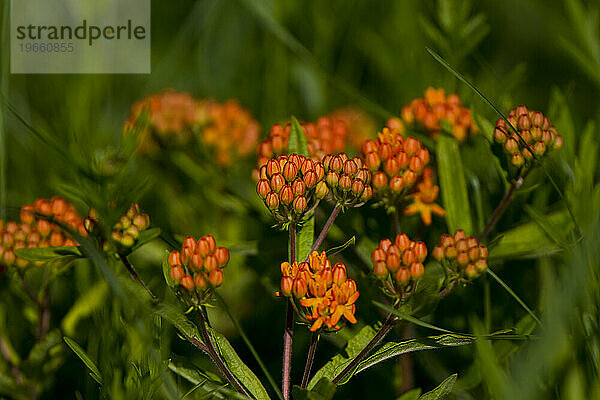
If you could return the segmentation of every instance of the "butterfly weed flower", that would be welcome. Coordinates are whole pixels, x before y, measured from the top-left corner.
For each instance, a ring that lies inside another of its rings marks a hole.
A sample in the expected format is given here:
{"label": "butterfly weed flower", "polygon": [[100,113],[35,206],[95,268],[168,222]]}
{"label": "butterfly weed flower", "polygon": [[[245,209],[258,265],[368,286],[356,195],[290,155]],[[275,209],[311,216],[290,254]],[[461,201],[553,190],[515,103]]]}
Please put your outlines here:
{"label": "butterfly weed flower", "polygon": [[536,158],[541,158],[553,150],[558,149],[563,146],[563,139],[558,133],[556,128],[552,125],[549,119],[540,112],[536,111],[528,110],[526,106],[520,105],[509,112],[507,119],[510,124],[509,126],[504,119],[499,118],[496,124],[494,132],[494,138],[495,142],[501,144],[504,150],[510,157],[511,164],[517,167],[520,167],[526,164],[532,164]]}
{"label": "butterfly weed flower", "polygon": [[49,199],[39,198],[32,204],[28,204],[21,207],[19,217],[21,222],[9,221],[0,224],[0,264],[6,268],[15,266],[23,268],[33,264],[21,258],[17,257],[15,251],[24,248],[37,248],[67,246],[74,246],[78,244],[63,227],[67,227],[84,236],[86,235],[81,218],[77,213],[74,206],[60,197],[56,196]]}
{"label": "butterfly weed flower", "polygon": [[160,93],[151,95],[144,99],[132,104],[130,116],[125,123],[125,131],[134,131],[139,119],[147,118],[147,123],[139,133],[137,151],[142,154],[156,154],[161,148],[174,147],[182,147],[189,144],[193,139],[193,130],[202,116],[202,111],[198,103],[189,93],[166,90]]}
{"label": "butterfly weed flower", "polygon": [[306,214],[314,208],[318,202],[326,196],[329,190],[324,180],[325,170],[321,162],[317,162],[298,154],[293,153],[288,156],[284,155],[271,159],[260,168],[259,179],[256,189],[257,193],[271,212],[280,226],[285,228],[289,224],[298,224]]}
{"label": "butterfly weed flower", "polygon": [[236,100],[230,99],[223,103],[212,100],[203,100],[199,104],[201,118],[198,122],[201,126],[199,130],[199,138],[205,147],[211,151],[216,162],[223,167],[230,167],[234,161],[244,158],[252,154],[256,146],[259,136],[260,127],[258,123],[247,110],[242,107]]}
{"label": "butterfly weed flower", "polygon": [[381,240],[379,246],[372,252],[371,257],[373,264],[373,273],[381,283],[381,287],[384,293],[389,296],[400,299],[405,299],[411,296],[416,289],[417,283],[423,276],[425,271],[423,263],[427,256],[427,250],[426,246],[423,242],[410,240],[406,234],[402,233],[396,236],[394,242],[388,239]]}
{"label": "butterfly weed flower", "polygon": [[442,217],[445,216],[445,210],[437,204],[435,202],[439,193],[439,186],[434,184],[432,168],[426,167],[420,181],[417,185],[416,191],[411,195],[412,199],[412,203],[407,206],[403,211],[404,215],[413,215],[419,213],[423,224],[427,226],[431,225],[432,221],[432,214]]}
{"label": "butterfly weed flower", "polygon": [[355,316],[356,308],[355,303],[359,296],[359,292],[355,281],[347,277],[347,267],[342,263],[331,264],[324,251],[320,253],[314,251],[309,257],[307,262],[299,262],[295,261],[291,264],[286,261],[281,264],[282,277],[281,282],[281,291],[275,294],[290,298],[294,303],[301,319],[310,325],[310,331],[314,332],[323,329],[327,331],[338,331],[343,325],[343,320],[353,324],[357,322]]}
{"label": "butterfly weed flower", "polygon": [[189,236],[184,239],[181,249],[169,253],[167,260],[169,271],[169,277],[182,297],[188,300],[191,304],[198,305],[209,302],[212,296],[212,291],[221,285],[224,278],[223,269],[227,266],[230,257],[228,249],[224,247],[217,247],[216,241],[212,235],[206,235],[197,240],[193,237]]}
{"label": "butterfly weed flower", "polygon": [[447,271],[450,277],[465,282],[476,278],[486,271],[488,266],[487,262],[488,250],[486,246],[480,244],[474,236],[467,236],[463,230],[457,230],[453,235],[445,234],[441,236],[439,244],[433,249],[432,254],[444,267]]}
{"label": "butterfly weed flower", "polygon": [[368,140],[363,143],[362,150],[364,165],[372,174],[371,183],[373,188],[374,196],[383,202],[387,207],[391,208],[396,206],[403,201],[407,193],[414,188],[415,184],[429,162],[429,153],[419,140],[413,137],[404,138],[399,130],[386,127],[378,134],[377,140]]}
{"label": "butterfly weed flower", "polygon": [[473,122],[470,109],[462,107],[460,97],[456,94],[451,94],[447,96],[443,88],[437,89],[430,87],[425,90],[424,97],[415,99],[402,109],[402,119],[409,126],[423,131],[430,136],[435,139],[442,129],[442,121],[446,121],[451,127],[452,131],[447,133],[452,134],[458,141],[463,142],[471,135],[477,133],[478,129]]}

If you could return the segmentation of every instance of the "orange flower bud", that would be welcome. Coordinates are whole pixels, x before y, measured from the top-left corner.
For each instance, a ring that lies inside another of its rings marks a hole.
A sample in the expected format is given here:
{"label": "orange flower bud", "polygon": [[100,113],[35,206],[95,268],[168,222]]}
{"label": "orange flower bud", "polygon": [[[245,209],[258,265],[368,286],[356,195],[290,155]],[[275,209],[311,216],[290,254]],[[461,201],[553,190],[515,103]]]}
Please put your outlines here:
{"label": "orange flower bud", "polygon": [[387,186],[388,180],[387,176],[383,172],[379,171],[378,170],[373,177],[373,187],[378,190],[382,190]]}
{"label": "orange flower bud", "polygon": [[333,171],[329,171],[327,174],[326,178],[326,182],[328,186],[332,188],[336,188],[338,184],[339,180],[339,178],[338,174]]}
{"label": "orange flower bud", "polygon": [[297,278],[293,280],[292,290],[294,297],[295,297],[299,299],[304,297],[307,293],[307,283],[303,279]]}
{"label": "orange flower bud", "polygon": [[466,240],[464,239],[462,239],[455,242],[455,246],[459,252],[464,252],[468,250],[469,248],[469,247]]}
{"label": "orange flower bud", "polygon": [[474,261],[473,262],[479,259],[480,257],[480,251],[479,247],[473,247],[469,249],[468,254],[470,261]]}
{"label": "orange flower bud", "polygon": [[352,187],[351,187],[353,195],[357,197],[361,196],[365,188],[365,184],[360,180],[355,178],[352,182]]}
{"label": "orange flower bud", "polygon": [[281,173],[281,169],[278,162],[274,159],[271,159],[267,162],[266,167],[266,174],[269,179],[272,178],[273,175]]}
{"label": "orange flower bud", "polygon": [[410,283],[411,275],[409,269],[405,267],[399,268],[395,275],[395,278],[398,284],[403,287],[408,285]]}
{"label": "orange flower bud", "polygon": [[459,265],[463,266],[467,265],[470,261],[468,253],[465,251],[461,252],[460,251],[456,257],[456,261],[457,261]]}
{"label": "orange flower bud", "polygon": [[365,202],[369,201],[372,197],[373,194],[371,186],[366,186],[360,199],[361,202]]}
{"label": "orange flower bud", "polygon": [[342,191],[347,192],[351,190],[352,186],[352,180],[347,174],[343,174],[340,178],[338,184],[339,187]]}
{"label": "orange flower bud", "polygon": [[416,261],[411,264],[410,269],[411,276],[413,280],[418,280],[422,278],[424,274],[424,267],[422,263],[418,261]]}
{"label": "orange flower bud", "polygon": [[397,235],[395,241],[395,245],[402,251],[410,247],[410,240],[406,234],[402,233]]}
{"label": "orange flower bud", "polygon": [[225,267],[229,261],[230,257],[228,249],[224,247],[217,247],[214,254],[217,259],[218,263],[218,267],[221,268]]}
{"label": "orange flower bud", "polygon": [[287,185],[284,185],[281,189],[279,193],[279,195],[281,202],[285,205],[290,205],[294,199],[293,190],[292,192],[291,186]]}
{"label": "orange flower bud", "polygon": [[292,182],[295,180],[298,173],[298,168],[296,164],[288,161],[285,165],[283,169],[283,176],[287,182]]}
{"label": "orange flower bud", "polygon": [[37,221],[37,225],[36,228],[39,233],[44,237],[48,236],[50,234],[52,227],[51,229],[51,224],[47,220],[41,219]]}
{"label": "orange flower bud", "polygon": [[402,263],[405,265],[409,265],[413,263],[416,259],[416,257],[415,253],[412,248],[411,250],[410,248],[405,250],[402,253]]}
{"label": "orange flower bud", "polygon": [[269,181],[265,179],[260,179],[257,185],[257,189],[256,189],[259,196],[264,200],[268,194],[271,190],[269,183]]}
{"label": "orange flower bud", "polygon": [[378,170],[381,163],[381,160],[378,155],[374,150],[373,152],[367,153],[365,159],[365,164],[368,169],[374,172]]}
{"label": "orange flower bud", "polygon": [[193,278],[189,275],[186,274],[181,278],[180,283],[186,290],[191,291],[194,289],[194,282]]}
{"label": "orange flower bud", "polygon": [[379,148],[378,151],[379,158],[385,162],[385,160],[389,159],[392,155],[393,154],[391,145],[388,143],[382,143]]}
{"label": "orange flower bud", "polygon": [[411,156],[417,153],[420,149],[420,141],[417,139],[413,137],[408,137],[404,143],[404,148],[410,157]]}
{"label": "orange flower bud", "polygon": [[432,253],[433,256],[436,260],[440,261],[444,256],[444,248],[440,245],[436,245]]}
{"label": "orange flower bud", "polygon": [[292,189],[294,196],[298,196],[303,195],[306,189],[306,186],[302,180],[303,179],[297,179],[293,182],[292,187]]}
{"label": "orange flower bud", "polygon": [[340,286],[346,281],[347,275],[345,267],[344,268],[342,263],[342,266],[336,266],[333,270],[333,275],[332,279],[335,284],[339,286]]}
{"label": "orange flower bud", "polygon": [[214,270],[218,268],[219,263],[216,256],[212,254],[207,256],[204,260],[204,270],[209,273],[213,272]]}
{"label": "orange flower bud", "polygon": [[383,279],[387,278],[388,274],[388,270],[385,261],[378,261],[374,263],[374,267],[373,271],[375,275],[378,279]]}
{"label": "orange flower bud", "polygon": [[389,184],[390,188],[393,192],[398,193],[402,192],[404,189],[404,179],[400,176],[394,176],[391,180]]}
{"label": "orange flower bud", "polygon": [[481,272],[485,271],[487,268],[488,267],[487,262],[485,258],[481,258],[475,262],[475,265],[478,271]]}
{"label": "orange flower bud", "polygon": [[267,206],[270,210],[276,210],[279,206],[279,198],[276,193],[272,191],[267,196],[265,200],[265,202]]}
{"label": "orange flower bud", "polygon": [[415,243],[414,251],[415,253],[416,259],[420,262],[424,262],[427,256],[427,248],[424,242],[419,241]]}
{"label": "orange flower bud", "polygon": [[181,263],[180,255],[179,251],[172,251],[169,255],[168,260],[168,264],[171,268],[172,267],[176,265],[180,265]]}
{"label": "orange flower bud", "polygon": [[390,158],[385,161],[384,165],[384,169],[385,173],[389,176],[394,176],[398,173],[400,169],[400,165],[397,159],[395,158]]}
{"label": "orange flower bud", "polygon": [[[318,178],[316,172],[313,170],[306,172],[303,177],[303,181],[304,183],[308,189],[312,189],[317,183],[318,182]],[[307,160],[310,161],[312,160]]]}
{"label": "orange flower bud", "polygon": [[218,287],[222,284],[223,280],[223,272],[220,268],[216,268],[209,274],[208,279],[209,283],[214,287]]}
{"label": "orange flower bud", "polygon": [[280,283],[281,288],[281,292],[284,296],[288,297],[291,296],[292,292],[292,288],[294,280],[292,277],[288,276],[283,276],[281,280],[281,285]]}
{"label": "orange flower bud", "polygon": [[270,183],[271,189],[277,193],[278,193],[285,184],[285,180],[282,174],[274,174],[271,178]]}
{"label": "orange flower bud", "polygon": [[315,191],[315,194],[317,199],[322,199],[328,194],[329,190],[329,189],[325,181],[322,181],[317,184]]}
{"label": "orange flower bud", "polygon": [[358,171],[359,168],[356,163],[352,160],[346,160],[343,167],[343,172],[351,177],[354,177]]}
{"label": "orange flower bud", "polygon": [[33,206],[29,205],[24,205],[21,209],[20,214],[20,218],[23,223],[30,224],[35,220]]}
{"label": "orange flower bud", "polygon": [[387,267],[390,271],[394,272],[395,271],[400,267],[401,263],[401,262],[400,258],[398,254],[388,254],[386,261]]}
{"label": "orange flower bud", "polygon": [[210,252],[210,245],[206,239],[207,238],[202,238],[198,240],[197,245],[197,252],[201,255],[199,256],[206,257]]}
{"label": "orange flower bud", "polygon": [[199,273],[194,276],[194,283],[196,288],[202,290],[206,289],[208,286],[208,284],[203,273]]}
{"label": "orange flower bud", "polygon": [[392,242],[388,239],[383,239],[382,241],[381,239],[379,246],[383,251],[387,252],[389,248],[392,244]]}
{"label": "orange flower bud", "polygon": [[466,266],[465,271],[465,273],[468,278],[471,279],[478,277],[479,273],[475,264],[474,263],[470,263]]}
{"label": "orange flower bud", "polygon": [[308,205],[307,202],[306,198],[302,195],[301,195],[294,199],[293,205],[294,211],[298,214],[303,214],[306,210]]}
{"label": "orange flower bud", "polygon": [[198,253],[196,252],[194,253],[193,253],[190,259],[190,267],[193,269],[200,269],[203,267],[204,261],[203,257]]}
{"label": "orange flower bud", "polygon": [[183,269],[180,265],[175,265],[171,267],[170,271],[170,275],[171,279],[177,283],[179,283],[185,274],[184,270]]}
{"label": "orange flower bud", "polygon": [[458,252],[455,246],[450,246],[445,249],[445,257],[449,258],[453,258],[457,257],[458,253]]}
{"label": "orange flower bud", "polygon": [[379,261],[385,261],[386,257],[386,253],[383,249],[379,248],[374,249],[371,256],[372,261],[375,263]]}

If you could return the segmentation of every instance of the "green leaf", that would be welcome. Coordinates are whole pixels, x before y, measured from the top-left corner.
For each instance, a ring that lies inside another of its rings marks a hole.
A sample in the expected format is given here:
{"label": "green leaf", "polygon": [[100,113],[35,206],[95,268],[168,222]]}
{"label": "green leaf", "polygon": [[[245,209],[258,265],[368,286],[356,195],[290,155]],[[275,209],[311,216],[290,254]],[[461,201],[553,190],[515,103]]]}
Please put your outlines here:
{"label": "green leaf", "polygon": [[17,400],[26,400],[31,398],[31,393],[24,393],[22,387],[17,384],[14,379],[6,375],[2,372],[0,372],[0,394],[7,395]]}
{"label": "green leaf", "polygon": [[175,327],[184,335],[191,338],[192,337],[198,338],[200,336],[197,328],[184,314],[178,307],[172,304],[164,302],[162,302],[152,308],[154,313],[162,317]]}
{"label": "green leaf", "polygon": [[75,258],[79,258],[83,257],[78,247],[76,246],[59,246],[55,247],[24,248],[15,250],[15,255],[28,261],[34,262],[37,261],[43,261],[45,262],[65,257]]}
{"label": "green leaf", "polygon": [[308,257],[309,253],[312,248],[314,241],[315,219],[313,213],[302,225],[298,230],[296,236],[296,241],[297,245],[296,250],[297,259],[303,261]]}
{"label": "green leaf", "polygon": [[289,138],[288,153],[296,153],[305,157],[309,157],[309,155],[306,136],[305,135],[304,130],[299,122],[295,117],[296,116],[291,116],[291,122]]}
{"label": "green leaf", "polygon": [[98,384],[102,385],[102,378],[99,369],[82,348],[72,339],[64,335],[63,339],[65,342],[71,349],[83,362],[91,372],[90,371],[90,375]]}
{"label": "green leaf", "polygon": [[414,317],[404,313],[399,310],[379,302],[373,300],[373,304],[382,309],[399,317],[404,320],[408,321],[416,325],[420,326],[445,333],[454,333],[454,332],[441,328],[435,326],[428,323],[422,321]]}
{"label": "green leaf", "polygon": [[101,280],[92,287],[83,293],[72,306],[61,322],[61,326],[65,334],[69,336],[74,335],[78,322],[82,319],[87,317],[103,305],[109,293],[109,288],[105,281]]}
{"label": "green leaf", "polygon": [[467,188],[458,142],[454,139],[446,135],[440,135],[438,139],[437,152],[438,172],[444,207],[446,211],[446,221],[450,232],[454,232],[459,229],[463,229],[468,235],[473,233],[473,228]]}
{"label": "green leaf", "polygon": [[336,389],[336,385],[326,378],[321,378],[312,390],[304,389],[299,386],[295,385],[293,388],[293,400],[328,400],[332,399],[335,393]]}
{"label": "green leaf", "polygon": [[409,391],[405,393],[396,400],[418,400],[420,395],[421,395],[422,390],[420,388],[416,388]]}
{"label": "green leaf", "polygon": [[[562,250],[559,247],[536,222],[530,222],[512,229],[500,235],[495,245],[490,246],[489,257],[490,260],[521,258],[535,258],[548,255]],[[543,217],[550,225],[563,227],[565,233],[569,232],[573,229],[573,224],[567,212],[563,210],[549,214]]]}
{"label": "green leaf", "polygon": [[140,232],[138,239],[136,243],[130,250],[131,252],[135,250],[157,238],[160,236],[161,232],[160,228],[151,228]]}
{"label": "green leaf", "polygon": [[61,335],[58,329],[55,329],[47,334],[44,338],[37,342],[35,344],[31,349],[26,360],[23,363],[22,369],[32,368],[40,368],[45,360],[51,349],[58,345],[62,345]]}
{"label": "green leaf", "polygon": [[418,400],[441,400],[446,399],[451,392],[455,383],[457,379],[457,374],[453,374],[444,380],[441,384],[431,391],[424,394]]}
{"label": "green leaf", "polygon": [[376,335],[376,329],[369,325],[367,325],[360,330],[357,334],[350,339],[342,352],[333,357],[320,369],[316,372],[307,385],[308,389],[313,389],[322,378],[326,378],[331,380],[339,374],[360,352],[371,340]]}
{"label": "green leaf", "polygon": [[255,399],[261,400],[263,399],[268,400],[270,398],[266,390],[258,378],[253,372],[240,358],[225,336],[211,329],[210,332],[214,343],[227,366],[233,374]]}

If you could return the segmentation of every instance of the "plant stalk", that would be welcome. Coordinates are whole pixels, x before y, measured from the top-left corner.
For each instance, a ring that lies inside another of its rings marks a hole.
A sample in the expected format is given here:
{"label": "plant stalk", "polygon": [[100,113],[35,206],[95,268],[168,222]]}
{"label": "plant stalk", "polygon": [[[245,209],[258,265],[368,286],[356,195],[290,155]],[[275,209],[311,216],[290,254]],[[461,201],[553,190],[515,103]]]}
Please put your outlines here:
{"label": "plant stalk", "polygon": [[314,360],[320,336],[317,332],[313,332],[309,349],[304,370],[301,387],[305,389],[308,383],[310,374]]}
{"label": "plant stalk", "polygon": [[520,171],[516,178],[512,183],[510,187],[507,191],[499,204],[488,221],[482,232],[478,236],[478,240],[482,241],[488,236],[491,231],[495,226],[507,207],[513,197],[515,193],[523,184],[525,179],[531,168],[527,168],[524,172]]}
{"label": "plant stalk", "polygon": [[[292,347],[293,335],[294,311],[290,300],[288,300],[286,314],[286,322],[283,339],[283,358],[282,381],[282,393],[285,400],[290,400],[291,370]],[[294,225],[290,225],[289,229],[290,263],[296,262],[296,228]]]}
{"label": "plant stalk", "polygon": [[144,288],[151,297],[154,302],[158,299],[152,292],[139,276],[125,255],[118,253],[119,257],[122,262],[123,263],[133,279]]}
{"label": "plant stalk", "polygon": [[[319,246],[321,245],[325,238],[329,230],[333,224],[336,218],[339,214],[341,210],[341,205],[337,204],[332,211],[322,230],[314,243],[309,255],[313,252],[318,250]],[[306,260],[308,262],[308,256]]]}
{"label": "plant stalk", "polygon": [[250,396],[225,364],[216,350],[213,344],[209,333],[206,326],[206,321],[202,309],[199,307],[197,313],[202,337],[208,354],[219,369],[235,389],[235,390],[248,397]]}

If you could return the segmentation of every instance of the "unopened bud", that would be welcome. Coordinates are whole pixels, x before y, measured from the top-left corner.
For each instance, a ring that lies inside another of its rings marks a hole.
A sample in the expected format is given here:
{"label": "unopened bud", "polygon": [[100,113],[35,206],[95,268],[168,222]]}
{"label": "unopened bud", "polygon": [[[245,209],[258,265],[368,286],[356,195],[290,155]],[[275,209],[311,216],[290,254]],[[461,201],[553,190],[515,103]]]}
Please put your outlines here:
{"label": "unopened bud", "polygon": [[422,263],[418,261],[411,263],[410,270],[411,276],[413,280],[418,280],[422,278],[424,274],[424,267]]}
{"label": "unopened bud", "polygon": [[186,274],[181,278],[180,283],[186,290],[191,291],[194,289],[194,282],[193,278],[189,275]]}
{"label": "unopened bud", "polygon": [[223,272],[220,268],[216,268],[209,274],[208,279],[209,283],[214,287],[218,287],[222,284],[223,280]]}
{"label": "unopened bud", "polygon": [[287,185],[284,185],[281,190],[280,189],[279,195],[281,202],[285,205],[290,205],[294,199],[293,190],[292,192],[291,186]]}
{"label": "unopened bud", "polygon": [[411,274],[409,269],[405,267],[403,267],[397,270],[395,277],[398,284],[403,287],[408,285],[410,282]]}
{"label": "unopened bud", "polygon": [[305,212],[308,206],[306,198],[302,195],[301,195],[294,199],[293,206],[294,210],[297,214],[301,214]]}
{"label": "unopened bud", "polygon": [[271,190],[269,183],[269,181],[265,179],[260,179],[257,185],[257,189],[256,189],[259,196],[264,200],[267,196],[268,194]]}

